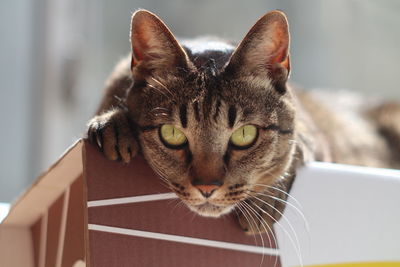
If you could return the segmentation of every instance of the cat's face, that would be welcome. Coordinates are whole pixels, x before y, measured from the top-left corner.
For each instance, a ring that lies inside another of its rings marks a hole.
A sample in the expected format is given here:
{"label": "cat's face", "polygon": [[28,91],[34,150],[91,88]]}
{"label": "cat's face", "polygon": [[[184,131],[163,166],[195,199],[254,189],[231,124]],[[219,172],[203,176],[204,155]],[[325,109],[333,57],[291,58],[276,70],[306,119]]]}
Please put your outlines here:
{"label": "cat's face", "polygon": [[[247,198],[252,191],[260,192],[266,189],[263,185],[273,184],[284,175],[291,161],[294,150],[293,138],[294,132],[294,109],[290,94],[286,89],[285,84],[289,69],[287,50],[288,40],[279,42],[287,29],[286,18],[280,13],[270,13],[260,19],[236,50],[227,48],[223,51],[218,51],[196,54],[188,47],[182,48],[165,27],[153,14],[145,13],[133,18],[132,26],[133,62],[133,74],[136,81],[127,98],[127,104],[138,127],[138,134],[144,156],[152,167],[173,191],[194,211],[205,216],[219,216],[230,211],[239,202]],[[260,67],[259,60],[265,60],[266,67]],[[271,43],[271,37],[278,38]],[[266,40],[259,41],[265,35]]]}

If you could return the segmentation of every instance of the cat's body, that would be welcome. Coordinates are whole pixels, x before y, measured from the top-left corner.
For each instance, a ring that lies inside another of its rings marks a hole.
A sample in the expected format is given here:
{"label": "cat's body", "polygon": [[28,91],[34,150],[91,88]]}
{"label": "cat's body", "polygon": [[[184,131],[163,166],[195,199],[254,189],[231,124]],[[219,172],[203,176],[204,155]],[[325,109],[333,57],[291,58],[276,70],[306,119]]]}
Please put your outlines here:
{"label": "cat's body", "polygon": [[[330,92],[323,90],[303,91],[295,88],[293,91],[297,100],[298,120],[300,131],[304,131],[304,142],[310,152],[306,155],[306,161],[315,160],[383,168],[400,168],[400,164],[396,145],[392,146],[392,142],[381,131],[384,126],[381,118],[376,116],[386,104],[374,99],[368,99],[358,94],[343,90]],[[96,114],[101,114],[119,105],[120,99],[124,99],[133,82],[130,66],[131,62],[130,54],[118,64],[107,83],[106,94]],[[212,38],[202,38],[197,40],[182,41],[182,45],[191,57],[192,61],[195,57],[204,62],[209,59],[219,60],[218,65],[219,69],[227,62],[234,48],[231,44]],[[399,114],[393,113],[392,121],[400,120]],[[200,58],[193,51],[206,51]],[[388,104],[388,108],[396,104]],[[186,41],[192,46],[186,46]],[[210,42],[213,45],[207,46]],[[387,111],[388,115],[392,112]]]}
{"label": "cat's body", "polygon": [[[272,12],[260,19],[238,47],[220,40],[205,38],[183,41],[180,46],[164,25],[153,14],[140,10],[134,16],[132,22],[132,37],[133,55],[121,61],[108,81],[106,94],[96,116],[89,124],[89,139],[99,146],[108,158],[128,162],[137,153],[142,153],[153,168],[191,209],[204,216],[218,216],[237,208],[241,211],[239,218],[241,225],[252,232],[268,231],[269,226],[279,217],[286,195],[283,191],[289,190],[297,167],[308,161],[315,160],[379,167],[399,167],[400,126],[395,122],[400,120],[400,105],[359,102],[359,97],[345,93],[327,93],[292,90],[286,83],[290,68],[288,49],[289,42],[286,19],[281,12]],[[245,140],[245,127],[250,125],[251,131],[257,131],[250,143],[238,147],[232,138],[238,130],[242,131]],[[180,144],[171,146],[163,136],[162,125],[166,125],[185,137]],[[251,223],[250,216],[259,223]]]}

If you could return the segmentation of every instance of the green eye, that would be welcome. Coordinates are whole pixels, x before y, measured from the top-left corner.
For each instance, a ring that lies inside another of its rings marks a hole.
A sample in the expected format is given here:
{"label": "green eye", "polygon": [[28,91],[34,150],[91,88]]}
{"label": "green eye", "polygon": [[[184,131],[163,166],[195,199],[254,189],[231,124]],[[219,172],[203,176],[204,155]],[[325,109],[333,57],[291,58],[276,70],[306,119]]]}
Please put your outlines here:
{"label": "green eye", "polygon": [[166,145],[175,146],[179,146],[185,144],[187,141],[187,139],[183,132],[178,129],[174,126],[169,124],[165,124],[161,126],[160,131],[160,135],[162,140]]}
{"label": "green eye", "polygon": [[231,136],[230,138],[230,142],[234,145],[238,147],[246,147],[251,145],[255,140],[257,136],[257,128],[253,125],[245,125],[236,130]]}

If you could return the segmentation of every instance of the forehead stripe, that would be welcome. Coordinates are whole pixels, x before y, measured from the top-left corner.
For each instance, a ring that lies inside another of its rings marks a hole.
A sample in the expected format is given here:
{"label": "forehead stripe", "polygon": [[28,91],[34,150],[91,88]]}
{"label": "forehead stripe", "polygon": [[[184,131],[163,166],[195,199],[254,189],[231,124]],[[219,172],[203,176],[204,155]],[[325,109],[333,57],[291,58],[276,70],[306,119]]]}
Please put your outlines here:
{"label": "forehead stripe", "polygon": [[214,121],[217,121],[218,116],[220,111],[221,101],[218,99],[215,106],[215,112],[213,116]]}
{"label": "forehead stripe", "polygon": [[228,124],[230,128],[232,128],[236,120],[237,112],[236,108],[234,106],[230,106],[228,112]]}
{"label": "forehead stripe", "polygon": [[186,105],[181,105],[180,108],[179,112],[179,116],[181,121],[182,127],[185,128],[187,127],[187,109]]}
{"label": "forehead stripe", "polygon": [[198,102],[197,101],[193,103],[193,107],[195,118],[197,121],[200,121],[200,117],[199,108]]}

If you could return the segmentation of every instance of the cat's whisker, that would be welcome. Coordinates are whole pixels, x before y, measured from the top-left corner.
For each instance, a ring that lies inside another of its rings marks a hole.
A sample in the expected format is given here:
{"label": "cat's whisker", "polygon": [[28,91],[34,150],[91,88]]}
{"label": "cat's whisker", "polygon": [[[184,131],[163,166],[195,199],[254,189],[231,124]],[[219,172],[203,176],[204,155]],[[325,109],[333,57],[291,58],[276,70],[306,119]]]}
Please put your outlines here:
{"label": "cat's whisker", "polygon": [[[180,219],[183,220],[193,222],[194,218],[198,215],[197,214],[193,212],[193,211],[189,209],[185,209],[186,211],[181,217]],[[186,217],[191,216],[190,219],[189,219]]]}
{"label": "cat's whisker", "polygon": [[[245,218],[246,220],[249,224],[250,227],[252,225],[247,214],[247,211],[245,207],[243,207],[242,203],[238,203],[237,208],[238,206],[238,208]],[[257,242],[257,240],[255,236],[253,236],[255,244],[258,245]]]}
{"label": "cat's whisker", "polygon": [[156,113],[152,113],[151,115],[156,118],[161,118],[159,117],[168,118],[170,115],[168,113],[162,112],[158,112]]}
{"label": "cat's whisker", "polygon": [[286,205],[294,209],[300,216],[304,222],[305,227],[308,234],[309,236],[310,230],[310,229],[308,221],[306,217],[302,211],[296,206],[289,202],[280,198],[267,194],[259,192],[253,191],[254,190],[249,190],[249,192],[251,192],[261,196],[264,196],[275,200],[285,204]]}
{"label": "cat's whisker", "polygon": [[159,93],[165,96],[166,97],[168,97],[168,95],[163,91],[157,87],[151,84],[148,84],[148,88],[149,87],[155,90]]}
{"label": "cat's whisker", "polygon": [[176,202],[172,209],[171,208],[171,213],[173,213],[178,206],[184,205],[183,201],[179,198],[175,198],[177,199],[171,199],[169,202],[169,204],[172,204],[175,200]]}
{"label": "cat's whisker", "polygon": [[309,233],[309,225],[307,220],[304,214],[301,210],[303,208],[301,204],[298,200],[288,193],[283,190],[273,186],[261,184],[254,184],[254,185],[262,187],[267,187],[267,188],[276,190],[286,195],[287,197],[292,199],[299,207],[293,204],[288,201],[281,198],[276,197],[272,195],[259,192],[252,190],[248,190],[251,192],[259,194],[274,199],[283,203],[289,206],[290,206],[297,211],[302,218],[305,224],[307,230]]}
{"label": "cat's whisker", "polygon": [[159,176],[162,180],[168,181],[166,177],[168,176],[163,172],[165,171],[163,171],[155,165],[154,166],[153,168],[154,170]]}
{"label": "cat's whisker", "polygon": [[254,227],[255,230],[257,228],[261,241],[263,249],[265,247],[263,238],[262,237],[260,233],[261,232],[259,227],[256,221],[249,211],[244,204],[247,204],[243,202],[239,203],[241,204],[243,208],[247,213],[249,217],[252,220]]}
{"label": "cat's whisker", "polygon": [[169,109],[162,107],[156,107],[152,109],[151,112],[158,110],[163,111],[169,112],[167,111],[169,111]]}
{"label": "cat's whisker", "polygon": [[[167,203],[168,205],[172,205],[174,201],[175,202],[179,202],[181,200],[178,198],[170,198],[172,199],[167,199]],[[177,205],[177,203],[174,204]]]}
{"label": "cat's whisker", "polygon": [[170,115],[170,110],[166,108],[160,107],[155,107],[157,108],[153,108],[150,112],[150,114],[151,114],[155,117],[162,117],[160,116],[169,117]]}
{"label": "cat's whisker", "polygon": [[[247,194],[250,197],[252,197],[256,199],[264,204],[268,206],[278,213],[287,223],[290,229],[293,233],[294,234],[298,249],[300,249],[299,250],[301,254],[300,245],[300,244],[298,236],[293,226],[285,215],[280,211],[272,205],[266,201],[258,197],[253,195]],[[276,219],[275,221],[277,222]]]}
{"label": "cat's whisker", "polygon": [[[275,245],[277,245],[277,241],[275,237],[274,233],[271,228],[268,224],[262,217],[259,213],[257,213],[255,209],[252,206],[245,202],[242,202],[243,204],[247,206],[250,211],[257,217],[261,224],[268,238],[268,241],[271,246],[272,242],[269,232],[272,235]],[[276,256],[274,266],[276,266],[278,258]],[[259,233],[262,240],[262,235],[260,230]],[[263,248],[265,248],[264,244],[263,243]],[[265,227],[266,225],[267,227],[267,228]],[[268,227],[268,231],[267,229]],[[263,254],[264,256],[264,253]]]}
{"label": "cat's whisker", "polygon": [[150,77],[151,80],[155,82],[168,92],[170,96],[172,96],[172,92],[162,83],[157,79],[153,77]]}
{"label": "cat's whisker", "polygon": [[165,113],[157,113],[153,115],[156,117],[163,117],[168,118],[169,116],[169,114]]}
{"label": "cat's whisker", "polygon": [[264,187],[268,188],[273,189],[280,192],[281,193],[282,193],[288,197],[289,198],[293,199],[294,202],[301,208],[302,208],[302,206],[301,204],[297,199],[287,192],[277,187],[265,184],[261,184],[255,183],[250,185],[251,186],[255,186]]}
{"label": "cat's whisker", "polygon": [[[261,218],[257,218],[257,214],[253,211],[252,211],[250,206],[246,205],[248,203],[242,202],[241,203],[241,204],[248,214],[248,215],[253,221],[255,226],[254,229],[256,230],[257,227],[257,232],[260,237],[262,243],[263,251],[264,253],[265,246],[265,244],[262,235],[261,230],[256,222],[256,220],[259,221],[267,235],[270,244],[271,242],[271,240],[265,227],[262,220],[259,219]],[[264,261],[264,254],[263,252],[262,254],[262,258],[260,264],[261,267]],[[255,215],[256,219],[252,216],[252,214]]]}
{"label": "cat's whisker", "polygon": [[[246,207],[246,206],[243,205],[244,202],[241,202],[239,203],[242,210],[243,216],[245,216],[246,219],[249,224],[249,227],[253,227],[252,225],[254,225],[254,229],[256,228],[256,222]],[[259,234],[260,236],[263,249],[265,248],[264,241],[260,233]],[[255,235],[252,235],[254,239],[254,243],[255,243],[257,247],[258,245],[257,239]],[[264,258],[264,252],[263,255],[261,259],[261,263],[263,262]],[[251,223],[252,220],[253,224]],[[250,230],[249,228],[248,230]],[[251,218],[251,221],[250,220]]]}
{"label": "cat's whisker", "polygon": [[[245,202],[240,202],[240,204],[243,208],[244,211],[247,212],[248,215],[252,220],[253,221],[255,228],[253,229],[257,228],[258,232],[259,235],[261,240],[263,251],[264,253],[265,248],[265,244],[259,227],[258,226],[256,222],[256,219],[254,219],[249,210],[244,206]],[[262,253],[262,257],[261,259],[260,266],[262,266],[264,259],[265,255],[266,254]],[[255,236],[254,237],[257,246],[257,242]],[[268,238],[270,241],[269,235]],[[249,225],[251,225],[250,223],[249,221]]]}
{"label": "cat's whisker", "polygon": [[118,107],[124,110],[128,110],[128,108],[125,103],[124,99],[123,99],[116,95],[113,95],[113,98],[117,100],[117,107]]}
{"label": "cat's whisker", "polygon": [[[153,169],[157,174],[159,177],[161,181],[167,188],[176,193],[170,181],[166,178],[166,174],[160,169],[156,166],[154,164]],[[184,205],[185,207],[185,204],[181,199],[179,196],[177,199],[173,199],[170,201],[178,200],[178,201],[173,208],[171,212],[176,209],[179,205]],[[184,215],[183,215],[184,217],[188,215],[188,214],[192,214],[189,209],[188,212]],[[195,213],[193,217],[192,215],[192,220],[193,220],[196,214]]]}
{"label": "cat's whisker", "polygon": [[164,185],[171,189],[171,186],[169,180],[168,180],[164,177],[161,175],[163,174],[157,171],[155,172],[158,174],[159,178],[161,181],[162,183],[163,181]]}
{"label": "cat's whisker", "polygon": [[[298,258],[300,262],[300,266],[304,267],[303,262],[303,258],[302,258],[300,245],[298,242],[297,247],[295,243],[295,242],[289,232],[284,228],[282,224],[278,221],[271,215],[266,211],[263,209],[253,201],[252,200],[252,204],[256,207],[263,213],[265,214],[273,220],[283,231],[288,237],[292,245],[296,252]],[[251,199],[247,199],[250,201],[251,201]]]}
{"label": "cat's whisker", "polygon": [[172,186],[170,182],[166,177],[166,174],[161,170],[155,166],[154,165],[153,169],[159,177],[162,183],[169,189],[173,191],[174,191]]}
{"label": "cat's whisker", "polygon": [[193,223],[194,219],[199,215],[196,213],[192,212],[192,216],[190,222],[191,223]]}
{"label": "cat's whisker", "polygon": [[[252,200],[253,205],[258,208],[261,212],[268,215],[274,222],[278,224],[278,225],[284,232],[289,238],[296,252],[297,256],[298,257],[300,262],[302,263],[302,258],[301,255],[294,242],[290,235],[283,226],[278,223],[269,213],[264,210],[253,201]],[[275,241],[277,245],[277,242],[275,238],[274,238]],[[263,220],[262,216],[261,219],[262,220]],[[266,223],[267,225],[269,224],[267,223]],[[303,266],[302,264],[300,265]],[[270,227],[269,228],[270,230]]]}
{"label": "cat's whisker", "polygon": [[168,188],[168,189],[173,190],[172,186],[170,185],[169,180],[168,182],[165,178],[159,177],[161,182],[162,182],[162,184]]}

